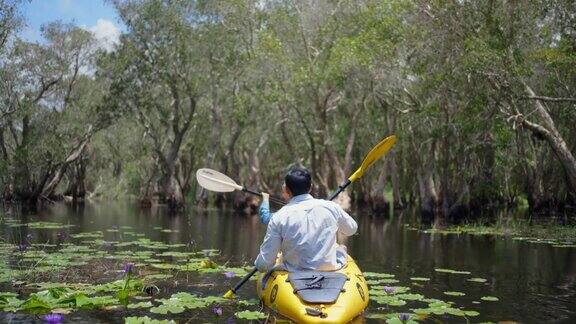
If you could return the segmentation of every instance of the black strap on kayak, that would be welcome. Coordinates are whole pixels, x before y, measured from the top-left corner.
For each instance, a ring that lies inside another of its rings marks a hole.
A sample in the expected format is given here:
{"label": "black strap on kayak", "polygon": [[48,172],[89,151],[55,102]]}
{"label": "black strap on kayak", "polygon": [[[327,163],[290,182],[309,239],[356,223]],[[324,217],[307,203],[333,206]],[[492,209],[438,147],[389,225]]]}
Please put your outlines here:
{"label": "black strap on kayak", "polygon": [[318,277],[314,277],[314,279],[310,282],[306,283],[307,286],[310,286],[317,285],[317,284],[321,286],[321,285],[320,281],[324,280],[325,277],[323,276],[316,276]]}

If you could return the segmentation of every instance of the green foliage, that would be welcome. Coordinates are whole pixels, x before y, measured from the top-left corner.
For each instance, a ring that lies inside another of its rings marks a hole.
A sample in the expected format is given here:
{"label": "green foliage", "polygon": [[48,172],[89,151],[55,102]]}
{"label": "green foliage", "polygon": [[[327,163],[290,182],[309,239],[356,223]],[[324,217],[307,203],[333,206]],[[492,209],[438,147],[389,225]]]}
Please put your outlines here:
{"label": "green foliage", "polygon": [[212,296],[204,297],[200,297],[187,293],[178,293],[173,295],[168,299],[158,299],[157,301],[161,303],[159,306],[151,308],[149,312],[160,314],[169,314],[167,313],[177,314],[183,312],[188,309],[193,309],[206,307],[214,303],[221,303],[226,301],[226,299],[222,297],[216,297]]}
{"label": "green foliage", "polygon": [[172,324],[176,323],[175,321],[171,320],[161,320],[153,319],[147,316],[143,316],[145,317],[128,317],[124,319],[124,323],[127,324]]}
{"label": "green foliage", "polygon": [[[240,1],[184,1],[113,1],[126,30],[113,52],[98,50],[92,35],[84,29],[60,23],[48,23],[42,30],[45,41],[34,45],[18,38],[15,33],[21,23],[17,10],[19,1],[4,2],[0,36],[11,36],[0,48],[0,155],[0,183],[8,196],[35,204],[38,200],[58,198],[60,193],[77,198],[118,199],[132,197],[183,204],[185,198],[208,202],[213,198],[198,192],[192,177],[195,169],[207,165],[225,171],[236,179],[271,191],[279,187],[280,177],[290,165],[303,164],[311,169],[321,194],[328,192],[354,168],[374,142],[393,132],[400,138],[384,174],[362,179],[363,192],[353,198],[370,201],[411,199],[424,207],[442,201],[448,211],[489,205],[570,203],[573,190],[565,176],[566,163],[555,158],[553,147],[524,125],[525,121],[549,127],[548,122],[532,110],[532,100],[526,100],[525,83],[539,95],[560,98],[573,97],[576,71],[573,30],[574,20],[569,2],[544,1],[512,2],[431,2],[424,5],[409,0],[276,2]],[[550,103],[546,108],[569,152],[574,152],[574,110],[570,100]]]}

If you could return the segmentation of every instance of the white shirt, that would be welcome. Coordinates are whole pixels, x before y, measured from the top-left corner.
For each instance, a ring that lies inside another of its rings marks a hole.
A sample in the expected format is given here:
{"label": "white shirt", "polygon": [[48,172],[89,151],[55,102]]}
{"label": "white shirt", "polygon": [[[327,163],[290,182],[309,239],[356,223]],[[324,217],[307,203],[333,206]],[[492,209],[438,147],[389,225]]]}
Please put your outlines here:
{"label": "white shirt", "polygon": [[337,204],[328,200],[314,199],[309,193],[293,197],[288,204],[275,213],[269,223],[264,240],[260,248],[260,252],[255,262],[256,267],[261,271],[267,271],[275,265],[278,252],[282,252],[282,262],[285,269],[289,271],[315,270],[322,271],[337,270],[340,266],[337,261],[337,233],[347,236],[353,235],[357,230],[357,223]]}

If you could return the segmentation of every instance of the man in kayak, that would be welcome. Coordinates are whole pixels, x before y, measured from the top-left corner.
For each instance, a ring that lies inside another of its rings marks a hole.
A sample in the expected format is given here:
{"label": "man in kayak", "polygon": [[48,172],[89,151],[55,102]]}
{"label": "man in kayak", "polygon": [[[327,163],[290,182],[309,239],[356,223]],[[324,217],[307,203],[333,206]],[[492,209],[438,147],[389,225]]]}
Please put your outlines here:
{"label": "man in kayak", "polygon": [[307,270],[328,271],[340,269],[346,262],[346,254],[345,249],[337,244],[337,235],[352,236],[357,230],[357,223],[337,204],[330,201],[314,198],[309,194],[311,187],[311,175],[305,168],[293,168],[287,173],[283,187],[283,197],[289,202],[274,214],[270,214],[268,197],[266,193],[260,208],[260,216],[263,223],[268,224],[267,231],[258,256],[255,262],[256,267],[263,272],[270,270],[276,263],[278,252],[283,253],[280,262],[283,269],[291,272]]}

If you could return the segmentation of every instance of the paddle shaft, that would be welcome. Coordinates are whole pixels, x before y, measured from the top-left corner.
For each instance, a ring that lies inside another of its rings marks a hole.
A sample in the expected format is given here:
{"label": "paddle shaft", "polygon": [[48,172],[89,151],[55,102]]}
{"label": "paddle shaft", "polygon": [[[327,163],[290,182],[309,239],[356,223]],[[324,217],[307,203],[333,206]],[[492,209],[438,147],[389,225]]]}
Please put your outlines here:
{"label": "paddle shaft", "polygon": [[255,266],[248,274],[243,277],[241,281],[236,284],[231,290],[234,294],[244,285],[244,283],[248,281],[258,270]]}
{"label": "paddle shaft", "polygon": [[[244,192],[259,196],[260,197],[262,197],[263,196],[261,192],[256,191],[243,187],[242,190]],[[282,200],[282,199],[271,196],[269,198],[271,202],[274,202],[278,204],[284,205],[287,203]]]}
{"label": "paddle shaft", "polygon": [[351,180],[348,179],[348,180],[340,185],[339,186],[338,190],[333,193],[329,198],[328,200],[333,200],[342,192],[352,183]]}

